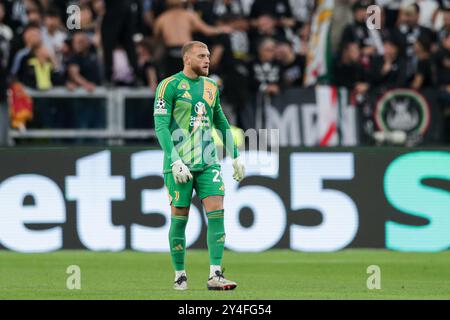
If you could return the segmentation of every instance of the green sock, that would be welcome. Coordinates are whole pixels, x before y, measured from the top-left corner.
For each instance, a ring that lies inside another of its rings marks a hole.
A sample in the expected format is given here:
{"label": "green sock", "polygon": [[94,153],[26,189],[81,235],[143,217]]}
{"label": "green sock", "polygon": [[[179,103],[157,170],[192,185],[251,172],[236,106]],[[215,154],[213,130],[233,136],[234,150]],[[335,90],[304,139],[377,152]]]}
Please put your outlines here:
{"label": "green sock", "polygon": [[207,237],[207,241],[210,259],[210,265],[216,265],[220,266],[222,261],[225,240],[224,219],[224,209],[212,211],[207,213],[208,221]]}
{"label": "green sock", "polygon": [[188,216],[176,215],[172,215],[171,219],[171,223],[169,233],[169,241],[170,249],[172,260],[172,264],[176,271],[185,270],[185,266],[184,264],[186,248],[185,239],[185,231],[188,219]]}

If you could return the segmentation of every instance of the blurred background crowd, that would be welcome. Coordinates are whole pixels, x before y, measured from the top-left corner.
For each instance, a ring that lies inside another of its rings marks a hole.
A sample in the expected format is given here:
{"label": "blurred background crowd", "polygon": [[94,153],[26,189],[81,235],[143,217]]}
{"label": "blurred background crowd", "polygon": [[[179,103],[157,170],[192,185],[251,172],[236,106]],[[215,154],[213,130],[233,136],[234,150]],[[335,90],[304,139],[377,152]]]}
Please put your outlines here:
{"label": "blurred background crowd", "polygon": [[[311,20],[317,3],[313,0],[58,0],[0,0],[0,99],[5,102],[7,86],[16,81],[36,90],[48,90],[62,85],[69,90],[81,88],[91,93],[99,87],[147,87],[154,91],[160,80],[182,69],[181,46],[187,41],[194,39],[208,43],[211,53],[210,75],[221,85],[224,100],[237,115],[248,96],[259,92],[275,96],[290,88],[305,86],[304,77],[311,31]],[[331,31],[332,75],[324,83],[346,87],[363,96],[372,87],[407,87],[420,90],[428,87],[441,88],[442,99],[450,105],[450,0],[335,0]],[[366,8],[374,3],[381,8],[381,28],[372,30],[366,27]],[[74,3],[80,10],[80,28],[74,28],[67,8]],[[238,116],[233,121],[244,130],[251,126]]]}

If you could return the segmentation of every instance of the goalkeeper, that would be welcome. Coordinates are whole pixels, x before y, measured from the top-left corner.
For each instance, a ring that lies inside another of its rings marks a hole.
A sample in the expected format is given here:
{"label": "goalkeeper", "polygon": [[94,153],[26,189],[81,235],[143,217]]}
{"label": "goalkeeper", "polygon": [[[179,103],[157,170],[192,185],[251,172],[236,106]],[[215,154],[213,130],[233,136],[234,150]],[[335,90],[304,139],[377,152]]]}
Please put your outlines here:
{"label": "goalkeeper", "polygon": [[187,289],[187,275],[185,269],[185,253],[186,249],[185,232],[193,190],[194,188],[206,210],[208,221],[207,240],[210,262],[210,271],[207,286],[208,290],[233,290],[238,284],[225,278],[221,267],[225,240],[223,199],[224,195],[224,184],[214,142],[211,136],[213,126],[219,131],[228,154],[233,158],[234,178],[238,182],[243,179],[245,169],[232,136],[229,124],[220,105],[218,85],[208,77],[210,52],[203,42],[192,41],[185,44],[182,49],[184,67],[182,71],[163,80],[156,90],[154,113],[156,135],[164,153],[164,180],[168,191],[171,208],[171,224],[169,234],[170,251],[175,274],[174,289],[181,290]]}

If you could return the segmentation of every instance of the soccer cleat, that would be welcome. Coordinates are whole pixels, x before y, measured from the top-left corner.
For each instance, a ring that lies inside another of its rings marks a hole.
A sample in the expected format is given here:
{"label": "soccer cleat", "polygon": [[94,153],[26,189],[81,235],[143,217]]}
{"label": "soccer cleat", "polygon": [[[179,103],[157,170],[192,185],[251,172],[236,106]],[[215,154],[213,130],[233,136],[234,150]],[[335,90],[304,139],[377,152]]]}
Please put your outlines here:
{"label": "soccer cleat", "polygon": [[223,277],[223,270],[222,272],[218,271],[216,271],[214,276],[209,278],[207,284],[208,291],[209,290],[232,290],[236,288],[238,284],[234,282],[227,279]]}
{"label": "soccer cleat", "polygon": [[186,275],[183,274],[175,281],[174,282],[173,288],[176,290],[187,290],[188,288],[187,283],[187,279]]}

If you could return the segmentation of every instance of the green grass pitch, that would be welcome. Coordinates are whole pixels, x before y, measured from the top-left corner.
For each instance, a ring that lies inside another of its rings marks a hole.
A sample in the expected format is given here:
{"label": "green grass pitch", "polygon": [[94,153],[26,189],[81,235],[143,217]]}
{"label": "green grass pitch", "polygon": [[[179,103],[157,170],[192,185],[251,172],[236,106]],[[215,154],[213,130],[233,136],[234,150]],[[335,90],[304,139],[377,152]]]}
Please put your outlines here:
{"label": "green grass pitch", "polygon": [[[261,253],[239,253],[226,251],[224,257],[225,275],[238,283],[238,288],[233,291],[220,292],[206,290],[206,282],[209,270],[207,250],[187,250],[187,268],[189,283],[189,291],[179,292],[172,289],[173,274],[169,253],[147,253],[128,251],[116,253],[105,253],[67,250],[44,254],[22,254],[5,251],[0,251],[0,299],[238,299],[379,299],[450,299],[450,251],[435,253],[405,253],[382,250],[346,250],[334,253],[304,253],[287,250],[272,250]],[[67,277],[66,270],[69,265],[78,265],[81,269],[81,290],[70,290],[66,288]],[[381,289],[368,290],[366,286],[368,265],[378,265],[381,269]]]}

